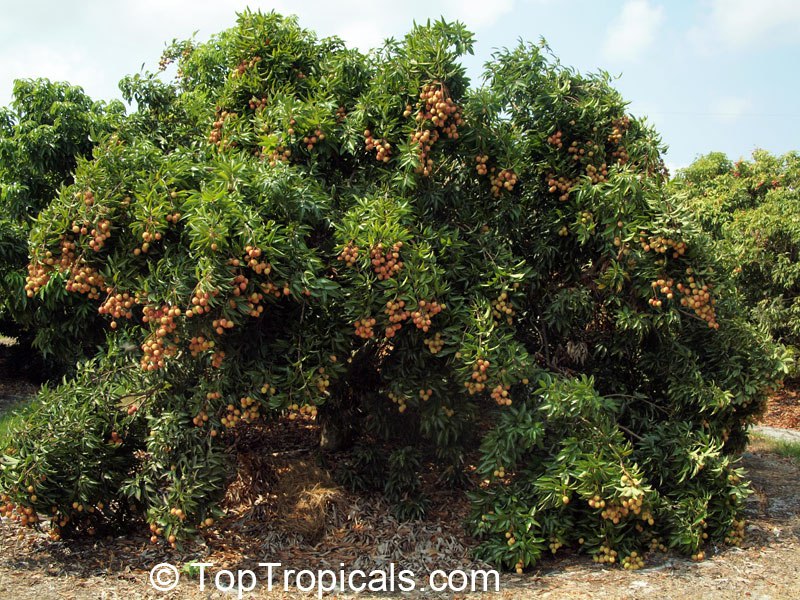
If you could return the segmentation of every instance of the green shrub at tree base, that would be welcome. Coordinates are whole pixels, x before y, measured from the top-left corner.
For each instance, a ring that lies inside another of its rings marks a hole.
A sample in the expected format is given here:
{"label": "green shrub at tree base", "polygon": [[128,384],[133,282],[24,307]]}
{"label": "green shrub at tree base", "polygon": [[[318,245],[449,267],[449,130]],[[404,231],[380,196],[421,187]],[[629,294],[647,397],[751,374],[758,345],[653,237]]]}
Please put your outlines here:
{"label": "green shrub at tree base", "polygon": [[631,115],[605,74],[583,76],[560,66],[544,46],[523,45],[492,56],[483,87],[470,87],[459,58],[472,50],[473,38],[460,24],[428,23],[367,56],[299,28],[292,19],[246,12],[235,27],[200,45],[182,41],[169,48],[163,63],[178,60],[178,79],[167,84],[151,76],[125,79],[124,87],[140,107],[77,168],[75,179],[40,215],[30,235],[29,296],[56,285],[93,306],[106,322],[105,355],[58,388],[44,392],[43,406],[59,405],[65,424],[84,420],[94,446],[40,435],[47,413],[35,413],[18,431],[0,472],[6,514],[55,513],[54,536],[111,523],[121,508],[148,521],[154,543],[177,544],[213,523],[234,455],[229,449],[256,423],[285,418],[351,424],[355,447],[339,464],[339,479],[356,489],[381,488],[403,517],[420,517],[427,507],[420,471],[433,461],[443,483],[466,482],[465,453],[480,443],[479,480],[470,484],[480,556],[521,571],[549,550],[582,549],[602,561],[636,569],[647,549],[671,546],[701,559],[707,542],[740,540],[742,498],[748,493],[735,459],[767,389],[786,369],[786,358],[753,326],[703,234],[667,196],[659,137]]}

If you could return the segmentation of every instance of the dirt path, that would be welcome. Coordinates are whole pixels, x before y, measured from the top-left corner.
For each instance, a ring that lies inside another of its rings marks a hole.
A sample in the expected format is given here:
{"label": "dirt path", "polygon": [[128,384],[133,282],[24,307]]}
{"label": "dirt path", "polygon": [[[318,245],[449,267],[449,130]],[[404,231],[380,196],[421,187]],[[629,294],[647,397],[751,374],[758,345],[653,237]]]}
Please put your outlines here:
{"label": "dirt path", "polygon": [[780,428],[765,426],[754,426],[751,431],[779,441],[800,443],[800,430],[792,429]]}
{"label": "dirt path", "polygon": [[[610,599],[658,598],[800,599],[800,582],[797,574],[800,555],[800,468],[793,462],[765,452],[755,442],[743,459],[756,492],[749,500],[747,536],[742,548],[711,549],[710,559],[696,564],[670,555],[655,555],[648,558],[648,568],[634,572],[603,568],[594,564],[586,557],[573,557],[543,563],[537,571],[520,576],[503,574],[500,594],[491,594],[495,598]],[[0,598],[19,600],[38,598],[175,598],[201,599],[236,597],[215,591],[199,592],[197,580],[183,580],[178,588],[168,593],[155,592],[148,583],[148,568],[171,557],[162,556],[137,537],[124,537],[91,543],[51,544],[40,534],[26,533],[22,535],[9,523],[0,524]],[[240,555],[242,568],[255,567],[258,561],[266,559],[264,553],[245,552]],[[256,592],[245,597],[274,598],[303,596],[298,594],[268,593],[262,581]],[[446,538],[451,525],[429,522],[424,526],[439,535]],[[307,563],[301,567],[320,568],[324,559],[309,548]],[[379,551],[381,539],[366,542],[362,552],[366,557]],[[416,593],[417,597],[434,597],[429,593]],[[204,556],[201,547],[193,558]],[[464,597],[443,594],[439,597]]]}

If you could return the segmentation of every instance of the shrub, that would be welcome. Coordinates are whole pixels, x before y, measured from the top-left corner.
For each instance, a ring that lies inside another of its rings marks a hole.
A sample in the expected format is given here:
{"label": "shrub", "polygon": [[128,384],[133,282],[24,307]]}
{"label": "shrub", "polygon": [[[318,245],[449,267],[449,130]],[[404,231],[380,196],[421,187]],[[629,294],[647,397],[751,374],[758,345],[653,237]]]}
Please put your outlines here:
{"label": "shrub", "polygon": [[[366,56],[299,28],[291,18],[245,12],[236,26],[204,44],[175,43],[162,63],[178,60],[178,80],[166,85],[150,75],[124,84],[150,99],[78,166],[74,183],[42,212],[30,236],[29,295],[56,281],[89,301],[107,321],[106,357],[89,370],[108,389],[87,427],[108,443],[111,428],[124,439],[103,450],[104,461],[125,456],[125,468],[92,466],[94,472],[112,472],[101,496],[63,468],[46,474],[42,455],[57,454],[74,468],[98,457],[74,442],[64,446],[37,434],[42,416],[32,416],[5,461],[0,481],[11,510],[52,511],[74,523],[80,517],[71,506],[123,506],[147,517],[154,539],[174,544],[207,525],[224,482],[228,446],[257,422],[281,417],[352,423],[358,448],[340,466],[352,487],[379,487],[395,501],[401,516],[419,516],[426,508],[419,472],[430,462],[446,484],[465,480],[465,451],[481,440],[472,522],[484,558],[522,570],[549,548],[581,547],[603,561],[638,567],[642,550],[668,544],[701,558],[705,540],[737,539],[742,527],[737,515],[746,489],[735,463],[749,421],[761,406],[765,389],[785,367],[782,355],[750,325],[704,239],[666,197],[659,139],[627,111],[605,74],[582,76],[560,66],[542,46],[524,45],[497,53],[487,66],[487,85],[471,89],[458,58],[472,50],[473,38],[460,24],[428,23]],[[79,416],[87,374],[45,394]],[[25,491],[44,474],[56,486],[36,501]]]}

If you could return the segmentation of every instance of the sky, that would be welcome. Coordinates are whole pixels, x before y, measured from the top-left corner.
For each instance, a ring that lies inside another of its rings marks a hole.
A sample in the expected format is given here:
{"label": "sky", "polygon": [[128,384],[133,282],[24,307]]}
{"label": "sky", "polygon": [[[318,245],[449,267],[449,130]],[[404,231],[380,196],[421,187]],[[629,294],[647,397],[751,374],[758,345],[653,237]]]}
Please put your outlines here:
{"label": "sky", "polygon": [[363,51],[381,44],[386,37],[401,37],[414,23],[442,17],[463,22],[476,34],[475,56],[464,61],[474,82],[479,82],[482,68],[494,49],[515,46],[519,40],[536,41],[542,36],[563,63],[585,73],[603,69],[616,77],[615,85],[630,102],[630,112],[653,123],[667,145],[666,162],[672,170],[686,166],[703,153],[722,151],[734,159],[749,156],[756,147],[779,153],[800,149],[800,85],[797,66],[800,61],[800,0],[406,0],[402,2],[367,2],[363,0],[93,0],[38,0],[23,2],[0,0],[3,8],[0,23],[0,106],[9,104],[15,78],[45,77],[82,86],[94,99],[120,98],[117,82],[125,75],[155,69],[166,43],[194,35],[201,41],[234,24],[237,12],[247,8],[298,15],[301,26],[315,30],[320,36],[337,35]]}

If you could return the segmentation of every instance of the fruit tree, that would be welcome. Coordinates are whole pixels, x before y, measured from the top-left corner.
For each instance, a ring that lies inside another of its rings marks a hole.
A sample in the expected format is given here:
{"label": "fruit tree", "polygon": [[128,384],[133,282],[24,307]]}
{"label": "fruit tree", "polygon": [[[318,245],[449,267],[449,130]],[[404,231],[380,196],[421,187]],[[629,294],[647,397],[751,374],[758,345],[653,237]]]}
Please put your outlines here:
{"label": "fruit tree", "polygon": [[782,156],[773,156],[764,150],[757,150],[750,161],[742,160],[733,163],[720,153],[713,153],[700,158],[679,173],[671,185],[672,191],[678,200],[684,203],[706,232],[713,237],[724,267],[729,271],[752,314],[753,320],[766,328],[776,340],[789,346],[796,354],[800,344],[800,189],[800,156],[795,151]]}
{"label": "fruit tree", "polygon": [[[101,328],[90,325],[99,323],[95,309],[83,300],[68,293],[62,285],[51,285],[35,299],[29,299],[24,292],[27,257],[26,239],[33,219],[52,200],[62,185],[71,184],[77,157],[89,157],[96,138],[110,132],[116,119],[125,113],[121,101],[108,104],[94,102],[78,87],[39,79],[15,81],[11,107],[0,111],[0,333],[17,336],[18,344],[14,349],[19,366],[39,364],[35,359],[38,353],[48,359],[49,367],[64,368],[75,362],[76,352],[82,354],[85,348],[102,341]],[[83,338],[83,344],[74,345],[75,337]]]}
{"label": "fruit tree", "polygon": [[[154,74],[125,79],[122,87],[139,105],[77,168],[75,179],[40,215],[30,235],[27,295],[35,297],[53,281],[91,303],[106,325],[103,351],[62,385],[43,390],[36,408],[5,451],[0,479],[8,513],[30,525],[48,517],[55,537],[143,518],[155,543],[176,544],[213,524],[231,465],[230,444],[255,424],[281,417],[356,425],[353,450],[338,463],[345,482],[381,488],[403,517],[421,517],[426,505],[419,474],[432,461],[442,481],[466,485],[473,501],[472,525],[483,557],[518,571],[562,547],[583,550],[602,562],[636,568],[647,549],[671,546],[701,559],[707,540],[736,542],[744,528],[738,511],[748,490],[735,461],[766,388],[786,366],[780,353],[750,324],[697,228],[668,200],[658,135],[631,115],[605,74],[583,76],[559,65],[544,45],[522,45],[493,55],[481,86],[470,85],[459,57],[472,51],[473,37],[459,23],[430,22],[366,55],[333,38],[321,39],[280,15],[245,12],[236,26],[205,43],[175,42],[161,63],[177,62],[177,76],[167,83]],[[466,456],[477,460],[477,477],[470,476]]]}

